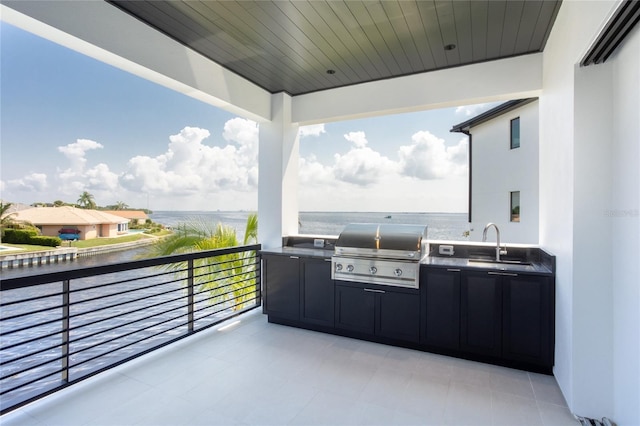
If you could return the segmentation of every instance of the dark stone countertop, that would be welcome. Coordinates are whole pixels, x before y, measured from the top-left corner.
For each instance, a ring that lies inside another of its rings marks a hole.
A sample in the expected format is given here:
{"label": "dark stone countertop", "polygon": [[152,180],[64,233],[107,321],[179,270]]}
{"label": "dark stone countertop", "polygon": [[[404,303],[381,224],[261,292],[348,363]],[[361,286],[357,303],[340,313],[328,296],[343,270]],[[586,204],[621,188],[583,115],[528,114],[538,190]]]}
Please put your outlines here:
{"label": "dark stone countertop", "polygon": [[[425,266],[447,268],[456,268],[483,271],[492,271],[510,273],[524,273],[540,275],[555,275],[555,257],[539,247],[531,246],[506,246],[507,254],[500,257],[508,262],[498,263],[493,262],[495,254],[495,245],[488,244],[430,241],[429,246],[429,253],[422,258],[420,263]],[[323,259],[330,259],[334,252],[334,241],[327,239],[323,248],[315,247],[311,238],[297,238],[286,237],[285,246],[261,250],[261,254],[270,255],[294,256]],[[439,253],[440,245],[453,246],[454,250],[454,255],[444,255]]]}
{"label": "dark stone countertop", "polygon": [[261,250],[261,254],[274,255],[295,256],[317,258],[326,259],[330,259],[334,252],[333,248],[331,250],[319,248],[293,247],[279,247],[277,248],[269,249],[265,249]]}
{"label": "dark stone countertop", "polygon": [[494,263],[490,260],[484,261],[474,261],[467,258],[449,257],[436,257],[426,256],[421,260],[421,265],[448,268],[464,269],[484,271],[509,272],[512,273],[525,273],[541,275],[553,275],[552,270],[540,262],[526,262],[529,264],[507,263]]}

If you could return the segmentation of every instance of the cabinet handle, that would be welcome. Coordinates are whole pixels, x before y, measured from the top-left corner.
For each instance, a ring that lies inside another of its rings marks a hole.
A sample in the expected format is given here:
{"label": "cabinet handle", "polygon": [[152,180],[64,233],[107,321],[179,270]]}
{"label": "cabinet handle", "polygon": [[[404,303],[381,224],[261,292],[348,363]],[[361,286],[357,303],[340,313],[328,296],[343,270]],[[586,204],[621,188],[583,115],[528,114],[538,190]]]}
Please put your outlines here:
{"label": "cabinet handle", "polygon": [[299,259],[299,256],[290,256],[290,259]]}
{"label": "cabinet handle", "polygon": [[488,272],[488,275],[492,275],[507,276],[516,277],[519,275],[516,273],[496,272],[490,272],[492,271]]}
{"label": "cabinet handle", "polygon": [[460,269],[447,269],[448,272],[459,272],[462,270]]}
{"label": "cabinet handle", "polygon": [[323,260],[326,262],[330,262],[333,260],[330,258],[326,259]]}
{"label": "cabinet handle", "polygon": [[382,290],[372,289],[364,288],[364,291],[368,292],[379,293],[386,293],[386,292]]}

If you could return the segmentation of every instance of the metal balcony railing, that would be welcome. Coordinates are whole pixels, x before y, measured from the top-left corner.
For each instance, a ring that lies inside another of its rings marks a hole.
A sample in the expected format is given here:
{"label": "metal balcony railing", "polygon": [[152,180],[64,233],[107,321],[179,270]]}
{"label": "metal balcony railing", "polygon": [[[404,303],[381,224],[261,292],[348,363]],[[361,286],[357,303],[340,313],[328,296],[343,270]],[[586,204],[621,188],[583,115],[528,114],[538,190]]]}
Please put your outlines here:
{"label": "metal balcony railing", "polygon": [[259,244],[112,264],[4,280],[0,281],[0,415],[77,382],[212,326],[224,320],[259,306],[261,302]]}

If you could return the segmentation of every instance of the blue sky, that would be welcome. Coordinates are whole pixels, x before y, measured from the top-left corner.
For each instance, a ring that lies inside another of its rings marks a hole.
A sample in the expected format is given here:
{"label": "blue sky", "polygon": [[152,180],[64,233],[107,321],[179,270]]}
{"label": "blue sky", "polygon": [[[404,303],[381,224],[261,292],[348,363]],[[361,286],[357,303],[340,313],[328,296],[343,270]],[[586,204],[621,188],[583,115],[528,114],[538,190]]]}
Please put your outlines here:
{"label": "blue sky", "polygon": [[[1,59],[0,196],[5,201],[28,204],[58,200],[74,203],[83,191],[91,192],[100,206],[122,201],[133,207],[147,207],[158,210],[257,210],[257,177],[258,129],[255,123],[130,74],[2,22],[0,26]],[[467,170],[466,136],[448,131],[453,126],[494,105],[471,106],[325,124],[303,129],[300,142],[299,205],[301,211],[435,211],[464,212],[467,208]]]}

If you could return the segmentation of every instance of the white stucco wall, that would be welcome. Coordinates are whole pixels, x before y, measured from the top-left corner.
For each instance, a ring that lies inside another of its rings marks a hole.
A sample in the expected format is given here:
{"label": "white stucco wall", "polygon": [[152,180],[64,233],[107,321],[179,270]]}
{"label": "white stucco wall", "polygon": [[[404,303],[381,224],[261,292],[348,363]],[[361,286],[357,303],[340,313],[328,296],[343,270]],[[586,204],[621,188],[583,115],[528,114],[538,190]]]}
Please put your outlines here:
{"label": "white stucco wall", "polygon": [[638,69],[638,28],[617,54],[604,64],[581,68],[578,63],[617,3],[602,2],[563,2],[544,54],[544,89],[540,101],[540,243],[557,256],[556,297],[556,360],[554,373],[571,410],[578,415],[595,418],[608,417],[620,425],[640,425],[638,410],[640,403],[638,364],[639,321],[638,274],[638,217],[613,218],[610,211],[638,211],[638,175]]}
{"label": "white stucco wall", "polygon": [[[538,112],[538,102],[532,102],[470,129],[472,136],[472,157],[471,178],[472,182],[471,205],[472,220],[471,224],[470,241],[482,241],[483,227],[491,221],[500,228],[502,243],[521,243],[538,244],[538,234],[539,207],[538,198],[538,131],[539,127]],[[520,201],[521,209],[520,222],[510,222],[510,191],[520,191]],[[520,117],[520,148],[510,149],[510,120]],[[487,241],[495,241],[495,234],[493,230],[488,234]]]}
{"label": "white stucco wall", "polygon": [[611,222],[612,295],[613,311],[612,326],[614,419],[621,425],[640,424],[640,174],[640,29],[637,24],[635,30],[606,65],[612,70],[612,102],[613,130],[612,137],[608,139],[612,151],[611,201],[605,217]]}

